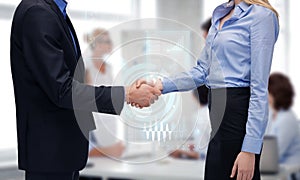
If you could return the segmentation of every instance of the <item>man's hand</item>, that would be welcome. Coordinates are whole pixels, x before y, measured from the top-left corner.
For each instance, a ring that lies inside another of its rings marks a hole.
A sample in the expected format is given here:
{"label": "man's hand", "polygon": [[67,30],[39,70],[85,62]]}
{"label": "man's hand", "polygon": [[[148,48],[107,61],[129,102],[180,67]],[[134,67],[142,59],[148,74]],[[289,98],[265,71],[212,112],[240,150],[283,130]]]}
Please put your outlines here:
{"label": "man's hand", "polygon": [[129,104],[135,105],[135,106],[140,108],[147,107],[154,103],[154,101],[158,99],[158,95],[159,97],[161,95],[161,91],[155,88],[153,84],[145,84],[147,83],[142,84],[137,88],[136,84],[138,83],[136,82],[131,85],[132,86],[126,87],[126,102]]}
{"label": "man's hand", "polygon": [[250,180],[253,178],[254,172],[255,158],[255,154],[246,152],[240,152],[235,161],[230,178],[234,178],[237,172],[237,180]]}

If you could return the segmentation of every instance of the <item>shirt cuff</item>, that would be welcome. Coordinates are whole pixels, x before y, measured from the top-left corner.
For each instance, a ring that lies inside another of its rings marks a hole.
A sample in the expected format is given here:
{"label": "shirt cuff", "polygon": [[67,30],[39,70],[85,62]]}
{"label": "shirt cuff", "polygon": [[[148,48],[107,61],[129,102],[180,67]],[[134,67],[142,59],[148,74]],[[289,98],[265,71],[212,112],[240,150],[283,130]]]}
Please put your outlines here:
{"label": "shirt cuff", "polygon": [[93,148],[93,147],[90,143],[89,146],[89,153]]}
{"label": "shirt cuff", "polygon": [[256,154],[260,154],[261,152],[263,140],[262,139],[258,139],[251,137],[250,137],[246,135],[244,138],[244,139],[241,151],[246,152],[248,152]]}
{"label": "shirt cuff", "polygon": [[167,78],[163,78],[162,83],[163,87],[162,94],[165,94],[171,92],[177,91],[177,88],[175,84],[171,79]]}

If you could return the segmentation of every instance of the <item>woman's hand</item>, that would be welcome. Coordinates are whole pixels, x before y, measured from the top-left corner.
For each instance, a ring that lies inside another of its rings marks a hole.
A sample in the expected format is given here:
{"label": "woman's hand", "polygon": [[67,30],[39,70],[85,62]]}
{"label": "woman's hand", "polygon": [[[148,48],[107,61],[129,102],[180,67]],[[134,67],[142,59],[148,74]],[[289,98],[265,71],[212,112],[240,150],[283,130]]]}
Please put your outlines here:
{"label": "woman's hand", "polygon": [[255,158],[255,154],[247,152],[240,152],[235,161],[230,178],[234,178],[236,175],[237,172],[237,180],[250,180],[253,178],[254,172]]}

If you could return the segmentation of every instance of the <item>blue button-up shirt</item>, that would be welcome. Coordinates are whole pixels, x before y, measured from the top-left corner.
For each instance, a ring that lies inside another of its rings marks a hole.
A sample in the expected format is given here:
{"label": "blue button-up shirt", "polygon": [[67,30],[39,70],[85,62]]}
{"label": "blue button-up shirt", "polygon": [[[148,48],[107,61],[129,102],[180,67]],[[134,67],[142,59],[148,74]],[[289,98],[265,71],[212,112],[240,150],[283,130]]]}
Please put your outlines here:
{"label": "blue button-up shirt", "polygon": [[65,19],[66,17],[66,12],[67,2],[64,0],[54,0],[54,1],[59,8],[62,13],[64,17]]}
{"label": "blue button-up shirt", "polygon": [[[60,10],[64,18],[66,19],[67,15],[66,11],[67,3],[65,0],[54,0],[54,1]],[[70,29],[70,32],[72,39],[76,54],[77,54],[77,48],[73,34]]]}
{"label": "blue button-up shirt", "polygon": [[[205,83],[209,88],[240,87],[250,87],[251,91],[246,132],[242,148],[242,151],[259,154],[261,150],[263,138],[268,119],[268,92],[267,88],[274,47],[279,31],[278,19],[273,11],[267,8],[257,5],[250,5],[243,2],[235,5],[232,0],[231,2],[222,4],[214,10],[212,18],[212,25],[210,29],[206,40],[206,44],[200,56],[196,66],[187,72],[184,72],[170,78],[163,78],[163,95],[170,92],[191,90]],[[220,19],[230,12],[233,8],[234,11],[230,19],[226,21],[221,29],[219,27]]]}

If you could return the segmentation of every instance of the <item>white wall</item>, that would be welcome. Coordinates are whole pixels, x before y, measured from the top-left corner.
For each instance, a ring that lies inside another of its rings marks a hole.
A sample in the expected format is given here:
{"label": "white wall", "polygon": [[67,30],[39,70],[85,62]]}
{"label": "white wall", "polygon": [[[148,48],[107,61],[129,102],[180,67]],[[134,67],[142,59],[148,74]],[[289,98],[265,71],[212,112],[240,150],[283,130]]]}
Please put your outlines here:
{"label": "white wall", "polygon": [[289,36],[291,37],[290,40],[289,58],[289,63],[288,65],[289,69],[288,74],[290,77],[292,81],[296,91],[296,96],[294,104],[294,110],[298,116],[299,119],[300,117],[300,83],[299,79],[300,75],[300,57],[299,53],[300,41],[299,27],[298,25],[300,14],[299,8],[300,4],[300,1],[296,1],[292,0],[290,2],[290,9],[289,13],[290,13],[289,17],[290,23],[290,32]]}
{"label": "white wall", "polygon": [[9,52],[10,52],[9,44],[10,40],[10,30],[11,22],[7,20],[0,19],[1,35],[0,33],[1,44],[0,55],[1,53],[0,65],[1,69],[0,74],[1,89],[0,98],[0,116],[1,114],[0,123],[0,150],[3,148],[11,149],[16,147],[16,138],[15,113],[15,109],[12,79],[11,77]]}

